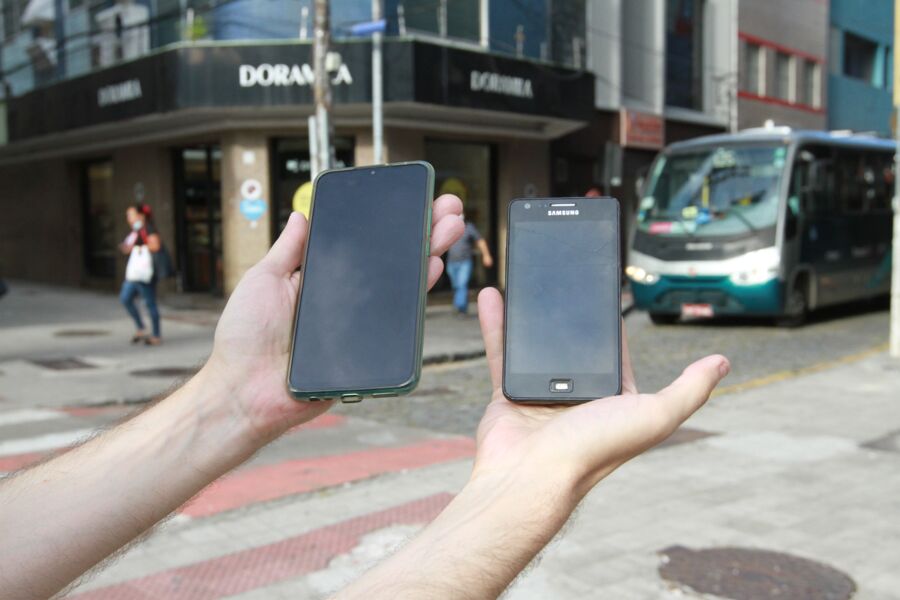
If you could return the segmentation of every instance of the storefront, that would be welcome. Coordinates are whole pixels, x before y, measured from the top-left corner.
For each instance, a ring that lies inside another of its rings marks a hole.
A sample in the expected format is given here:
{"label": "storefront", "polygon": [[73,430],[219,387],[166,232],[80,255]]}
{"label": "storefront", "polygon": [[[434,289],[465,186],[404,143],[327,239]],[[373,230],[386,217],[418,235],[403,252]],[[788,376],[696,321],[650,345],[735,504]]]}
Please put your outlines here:
{"label": "storefront", "polygon": [[[5,276],[110,288],[121,278],[124,267],[115,245],[125,236],[124,209],[138,200],[152,205],[158,229],[176,261],[178,291],[229,294],[243,272],[265,253],[310,179],[306,121],[312,107],[312,75],[309,43],[180,46],[13,98],[7,103],[8,144],[0,147],[0,183],[20,200],[6,203],[10,218],[0,220],[0,254]],[[476,284],[497,281],[504,261],[506,202],[515,197],[551,193],[551,141],[585,126],[593,113],[593,76],[588,73],[422,41],[398,40],[385,43],[385,159],[391,162],[426,159],[436,167],[436,193],[451,192],[463,197],[467,218],[477,226],[500,259],[494,270],[476,270]],[[330,74],[334,97],[335,153],[338,166],[371,164],[369,43],[337,44],[341,60]]]}

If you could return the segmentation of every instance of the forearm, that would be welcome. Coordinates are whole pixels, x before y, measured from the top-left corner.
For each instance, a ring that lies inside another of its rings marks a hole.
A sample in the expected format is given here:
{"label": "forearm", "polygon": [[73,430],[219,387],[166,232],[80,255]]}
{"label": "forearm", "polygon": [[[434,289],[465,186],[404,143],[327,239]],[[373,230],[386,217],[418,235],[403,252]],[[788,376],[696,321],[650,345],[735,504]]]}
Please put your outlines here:
{"label": "forearm", "polygon": [[181,389],[137,417],[59,457],[16,476],[0,485],[0,587],[9,598],[49,597],[152,526],[222,474],[247,459],[256,449],[254,438],[248,431],[244,421],[220,395],[233,392],[205,369]]}
{"label": "forearm", "polygon": [[501,477],[492,476],[473,479],[434,521],[397,553],[336,595],[338,599],[405,598],[491,598],[499,596],[564,525],[581,498],[568,481],[546,481],[546,485],[535,485],[535,473],[520,473]]}

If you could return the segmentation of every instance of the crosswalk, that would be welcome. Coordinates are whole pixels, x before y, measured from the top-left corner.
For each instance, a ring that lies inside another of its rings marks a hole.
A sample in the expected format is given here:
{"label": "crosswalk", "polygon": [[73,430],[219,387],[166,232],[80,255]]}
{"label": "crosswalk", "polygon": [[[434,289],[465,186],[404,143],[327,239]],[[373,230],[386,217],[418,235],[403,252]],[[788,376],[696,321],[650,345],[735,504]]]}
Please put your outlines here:
{"label": "crosswalk", "polygon": [[[72,598],[221,598],[244,594],[265,598],[267,586],[293,586],[294,592],[306,586],[306,578],[326,568],[335,559],[353,550],[367,536],[386,528],[420,526],[433,518],[448,503],[467,471],[475,447],[472,438],[442,435],[412,428],[392,427],[389,433],[380,423],[329,413],[310,423],[295,428],[248,463],[211,485],[187,504],[148,541],[128,553],[125,557],[70,593]],[[34,408],[0,411],[0,476],[25,467],[74,445],[121,420],[131,409],[114,406],[94,409],[52,409]],[[421,476],[436,470],[454,475]]]}

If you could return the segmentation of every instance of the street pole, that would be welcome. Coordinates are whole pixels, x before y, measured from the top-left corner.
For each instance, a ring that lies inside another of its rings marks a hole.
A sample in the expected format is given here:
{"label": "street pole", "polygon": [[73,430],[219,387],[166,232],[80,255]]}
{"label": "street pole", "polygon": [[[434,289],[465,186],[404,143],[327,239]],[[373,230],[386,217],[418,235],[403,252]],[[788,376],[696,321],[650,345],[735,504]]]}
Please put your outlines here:
{"label": "street pole", "polygon": [[894,59],[893,72],[894,133],[896,142],[895,153],[894,182],[895,188],[893,202],[893,233],[892,256],[891,296],[890,333],[890,355],[894,358],[900,358],[900,52],[898,52],[900,40],[900,0],[895,0],[894,7]]}
{"label": "street pole", "polygon": [[[383,65],[382,54],[382,31],[375,31],[372,36],[372,124],[373,146],[373,164],[383,164],[383,84],[382,69]],[[378,22],[382,20],[382,11],[381,0],[372,0],[372,22]]]}
{"label": "street pole", "polygon": [[330,124],[329,120],[332,101],[329,77],[326,62],[330,46],[330,27],[329,0],[315,0],[314,62],[315,80],[314,84],[315,114],[317,123],[318,143],[318,167],[321,172],[331,168]]}

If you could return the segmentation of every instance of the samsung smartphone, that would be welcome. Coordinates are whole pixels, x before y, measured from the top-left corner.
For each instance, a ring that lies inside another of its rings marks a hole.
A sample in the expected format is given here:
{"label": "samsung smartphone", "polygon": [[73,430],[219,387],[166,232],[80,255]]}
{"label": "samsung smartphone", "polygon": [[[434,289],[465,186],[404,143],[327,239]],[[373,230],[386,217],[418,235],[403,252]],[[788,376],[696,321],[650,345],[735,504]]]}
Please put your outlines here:
{"label": "samsung smartphone", "polygon": [[511,401],[530,403],[578,403],[621,393],[620,261],[619,206],[614,198],[535,198],[514,200],[509,206],[506,281],[503,392]]}
{"label": "samsung smartphone", "polygon": [[420,377],[434,173],[430,164],[423,162],[324,171],[315,180],[304,264],[296,312],[288,379],[289,392],[296,398],[314,400],[337,398],[355,402],[366,396],[391,396],[412,391]]}

